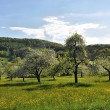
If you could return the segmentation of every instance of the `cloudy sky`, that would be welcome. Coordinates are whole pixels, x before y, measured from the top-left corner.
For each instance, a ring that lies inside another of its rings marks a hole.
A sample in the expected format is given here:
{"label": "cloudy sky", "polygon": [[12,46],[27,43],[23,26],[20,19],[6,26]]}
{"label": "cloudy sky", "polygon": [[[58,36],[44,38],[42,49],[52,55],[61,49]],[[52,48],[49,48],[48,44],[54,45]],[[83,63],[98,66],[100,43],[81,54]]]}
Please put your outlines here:
{"label": "cloudy sky", "polygon": [[0,37],[6,37],[21,38],[25,38],[42,39],[54,42],[56,42],[64,44],[66,38],[67,38],[76,32],[80,34],[85,38],[86,44],[110,44],[110,0],[0,0]]}

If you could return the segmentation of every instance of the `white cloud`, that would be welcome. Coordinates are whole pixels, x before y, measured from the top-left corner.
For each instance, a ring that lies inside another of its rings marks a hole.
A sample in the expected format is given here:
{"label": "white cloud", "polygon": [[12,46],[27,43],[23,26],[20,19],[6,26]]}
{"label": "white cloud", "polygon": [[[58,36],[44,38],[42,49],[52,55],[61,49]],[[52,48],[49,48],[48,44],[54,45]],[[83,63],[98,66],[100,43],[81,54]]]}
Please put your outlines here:
{"label": "white cloud", "polygon": [[11,30],[16,30],[21,31],[26,34],[30,36],[36,36],[41,39],[45,38],[44,30],[39,28],[40,29],[34,29],[21,27],[10,27]]}
{"label": "white cloud", "polygon": [[104,37],[87,37],[85,38],[88,45],[93,44],[110,44],[110,36],[106,36]]}
{"label": "white cloud", "polygon": [[[80,34],[85,35],[86,31],[89,29],[94,29],[98,28],[98,29],[102,27],[98,24],[93,23],[77,24],[71,24],[68,22],[67,22],[60,20],[60,16],[59,18],[57,17],[47,17],[43,19],[46,22],[48,23],[37,29],[28,28],[22,27],[10,27],[11,30],[16,30],[21,31],[26,34],[30,36],[33,36],[35,38],[49,40],[54,42],[63,43],[64,43],[64,41],[67,37],[76,32]],[[94,39],[86,37],[87,38],[85,38],[88,43]]]}
{"label": "white cloud", "polygon": [[43,19],[44,21],[52,23],[50,22],[54,23],[52,22],[56,22],[57,19],[58,21],[58,17],[47,17]]}
{"label": "white cloud", "polygon": [[47,17],[43,19],[45,21],[49,23],[60,24],[60,25],[63,24],[61,25],[65,24],[69,24],[69,22],[65,22],[58,19],[61,17],[53,17],[49,16],[51,17]]}
{"label": "white cloud", "polygon": [[100,39],[99,40],[100,43],[103,44],[110,44],[110,35],[103,37]]}
{"label": "white cloud", "polygon": [[99,43],[99,39],[96,37],[85,37],[86,43],[90,45],[91,44],[98,44]]}

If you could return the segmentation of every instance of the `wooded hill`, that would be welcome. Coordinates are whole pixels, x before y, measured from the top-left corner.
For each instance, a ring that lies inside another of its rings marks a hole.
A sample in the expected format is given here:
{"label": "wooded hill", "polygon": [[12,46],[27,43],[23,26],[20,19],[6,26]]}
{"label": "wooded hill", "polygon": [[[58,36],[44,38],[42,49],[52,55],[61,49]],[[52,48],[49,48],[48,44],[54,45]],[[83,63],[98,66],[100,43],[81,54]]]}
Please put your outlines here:
{"label": "wooded hill", "polygon": [[6,50],[10,48],[16,49],[28,47],[35,48],[51,48],[55,50],[56,51],[64,49],[62,48],[64,47],[60,44],[56,43],[43,40],[35,39],[25,39],[11,38],[0,37],[0,50]]}
{"label": "wooded hill", "polygon": [[[48,48],[53,49],[57,52],[59,51],[63,51],[65,50],[63,45],[61,44],[56,43],[47,41],[46,40],[32,39],[25,39],[27,38],[23,39],[13,38],[0,37],[0,57],[9,57],[15,55],[18,57],[24,58],[22,57],[26,56],[24,55],[29,49],[30,48],[36,49],[37,48]],[[88,55],[91,60],[95,60],[93,59],[97,57],[96,56],[101,54],[106,53],[107,56],[110,56],[110,44],[99,44],[95,45],[88,45],[87,47]]]}
{"label": "wooded hill", "polygon": [[0,37],[0,57],[7,57],[9,58],[15,55],[16,57],[20,57],[22,58],[24,57],[26,52],[28,52],[30,48],[36,49],[39,48],[49,48],[55,50],[55,51],[64,50],[64,49],[63,45],[56,43],[43,40],[35,39],[26,39],[10,38]]}
{"label": "wooded hill", "polygon": [[104,56],[110,56],[110,44],[97,44],[95,45],[88,45],[87,47],[88,55],[91,60],[93,60],[98,56],[103,56],[104,53]]}

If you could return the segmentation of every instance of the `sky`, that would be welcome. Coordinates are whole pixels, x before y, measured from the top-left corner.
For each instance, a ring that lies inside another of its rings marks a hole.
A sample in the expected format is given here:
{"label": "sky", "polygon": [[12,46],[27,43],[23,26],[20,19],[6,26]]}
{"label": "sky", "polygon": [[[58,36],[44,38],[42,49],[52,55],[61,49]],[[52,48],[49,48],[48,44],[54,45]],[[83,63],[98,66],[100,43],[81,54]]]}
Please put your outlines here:
{"label": "sky", "polygon": [[64,44],[66,39],[75,33],[81,34],[86,42],[87,45],[94,44],[110,44],[110,0],[0,0],[0,37],[24,38],[41,39],[59,43]]}

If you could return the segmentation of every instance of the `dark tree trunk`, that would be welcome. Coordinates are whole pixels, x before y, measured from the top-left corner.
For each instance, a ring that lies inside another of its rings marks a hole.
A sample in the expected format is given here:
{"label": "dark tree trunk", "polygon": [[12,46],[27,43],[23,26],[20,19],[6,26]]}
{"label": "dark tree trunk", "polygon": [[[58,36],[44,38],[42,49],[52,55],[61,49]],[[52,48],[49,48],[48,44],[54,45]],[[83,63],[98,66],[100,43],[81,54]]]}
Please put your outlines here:
{"label": "dark tree trunk", "polygon": [[1,74],[0,76],[0,81],[1,79]]}
{"label": "dark tree trunk", "polygon": [[78,76],[77,75],[78,65],[76,65],[75,68],[74,75],[75,79],[75,83],[78,83]]}
{"label": "dark tree trunk", "polygon": [[83,72],[81,72],[81,79],[83,76]]}
{"label": "dark tree trunk", "polygon": [[54,74],[52,77],[53,77],[53,80],[55,80]]}
{"label": "dark tree trunk", "polygon": [[40,75],[37,75],[37,79],[39,83],[40,81]]}
{"label": "dark tree trunk", "polygon": [[11,74],[10,79],[12,82],[12,76]]}
{"label": "dark tree trunk", "polygon": [[22,77],[23,79],[23,83],[24,81],[24,76]]}
{"label": "dark tree trunk", "polygon": [[42,82],[40,80],[40,76],[42,72],[43,69],[39,69],[41,70],[37,69],[35,75],[39,83]]}
{"label": "dark tree trunk", "polygon": [[77,73],[74,73],[75,81],[75,83],[78,83]]}
{"label": "dark tree trunk", "polygon": [[110,80],[110,70],[107,68],[103,66],[104,69],[108,72],[109,76],[109,82]]}

